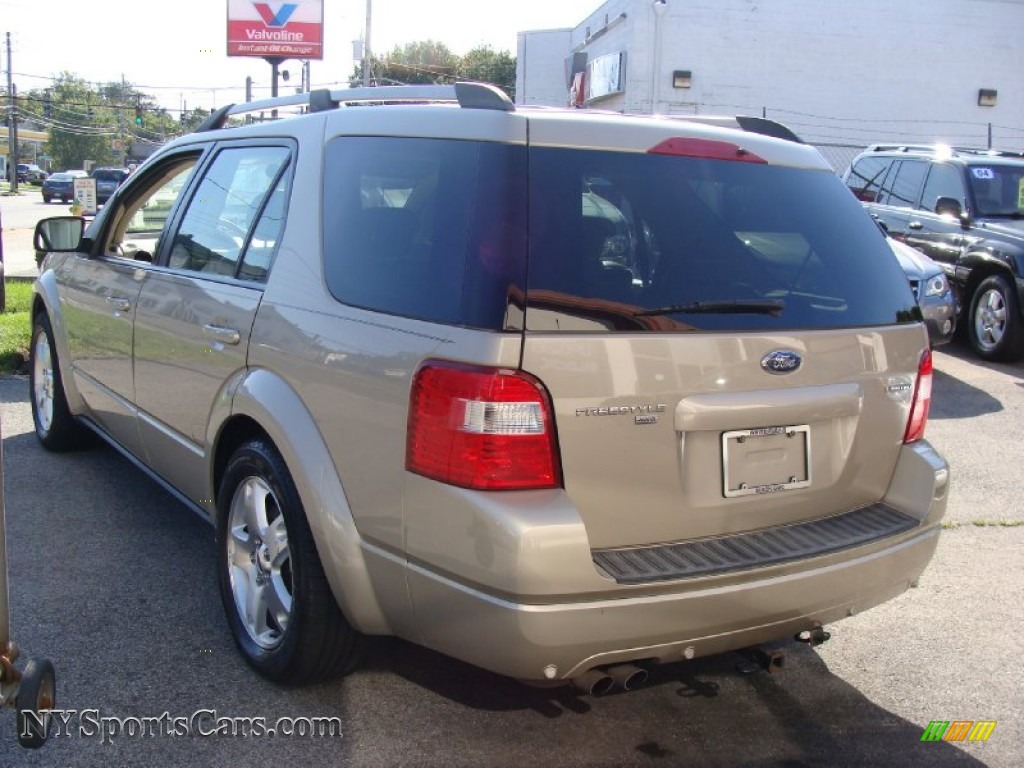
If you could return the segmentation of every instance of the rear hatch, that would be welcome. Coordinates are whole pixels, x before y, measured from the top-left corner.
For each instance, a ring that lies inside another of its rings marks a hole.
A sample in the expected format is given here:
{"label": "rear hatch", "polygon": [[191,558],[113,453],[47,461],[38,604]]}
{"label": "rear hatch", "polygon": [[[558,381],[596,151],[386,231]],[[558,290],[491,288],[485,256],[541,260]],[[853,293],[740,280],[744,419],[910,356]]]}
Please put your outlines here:
{"label": "rear hatch", "polygon": [[746,152],[723,152],[720,144],[682,141],[652,153],[532,146],[529,153],[529,255],[523,369],[543,381],[552,398],[565,489],[583,517],[593,549],[673,542],[766,528],[838,514],[877,502],[886,493],[905,432],[918,368],[926,342],[918,309],[903,273],[878,230],[839,180],[826,169],[783,167]]}

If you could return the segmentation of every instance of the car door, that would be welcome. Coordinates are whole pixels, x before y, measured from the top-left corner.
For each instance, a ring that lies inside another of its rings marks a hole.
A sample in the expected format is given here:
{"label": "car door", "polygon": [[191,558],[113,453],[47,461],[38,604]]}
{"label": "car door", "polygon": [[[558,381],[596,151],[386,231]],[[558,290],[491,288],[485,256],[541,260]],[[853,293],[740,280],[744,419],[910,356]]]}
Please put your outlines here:
{"label": "car door", "polygon": [[77,255],[62,266],[57,275],[67,336],[72,375],[89,411],[88,416],[131,453],[144,458],[137,425],[132,354],[136,301],[150,271],[153,253],[164,237],[168,216],[197,161],[199,152],[191,152],[169,158],[155,166],[139,178],[122,204],[104,217],[93,253]]}
{"label": "car door", "polygon": [[288,185],[287,172],[293,152],[292,146],[243,143],[220,144],[206,164],[153,268],[139,295],[135,319],[134,354],[136,395],[142,440],[153,469],[195,502],[209,506],[213,501],[201,499],[205,485],[209,418],[216,401],[230,388],[230,381],[245,369],[250,331],[263,293],[263,283],[283,224]]}
{"label": "car door", "polygon": [[932,163],[923,190],[919,207],[908,219],[906,242],[926,254],[941,265],[948,274],[953,275],[953,266],[962,252],[967,239],[963,223],[955,211],[945,210],[940,214],[938,204],[941,197],[957,201],[961,212],[968,211],[965,185],[960,167],[953,164],[937,162]]}
{"label": "car door", "polygon": [[882,185],[875,204],[867,206],[874,217],[882,223],[890,236],[898,240],[905,240],[911,211],[917,207],[923,182],[928,169],[928,164],[925,160],[902,159],[893,163]]}

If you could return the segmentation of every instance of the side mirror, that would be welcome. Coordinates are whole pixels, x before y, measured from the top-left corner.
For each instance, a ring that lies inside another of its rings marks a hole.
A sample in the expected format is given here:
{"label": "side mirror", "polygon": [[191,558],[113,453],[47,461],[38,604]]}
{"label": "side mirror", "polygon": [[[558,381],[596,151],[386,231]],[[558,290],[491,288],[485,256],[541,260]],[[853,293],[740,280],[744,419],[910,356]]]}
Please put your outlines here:
{"label": "side mirror", "polygon": [[969,213],[963,209],[959,201],[954,198],[941,196],[936,200],[935,211],[938,215],[948,216],[959,220],[960,224],[963,229],[969,229],[971,222]]}
{"label": "side mirror", "polygon": [[940,215],[947,215],[959,219],[962,213],[962,208],[960,202],[954,198],[942,196],[937,199],[935,207],[935,212]]}
{"label": "side mirror", "polygon": [[37,252],[69,252],[78,250],[82,241],[85,224],[84,218],[71,216],[42,219],[37,223],[34,234],[34,247]]}

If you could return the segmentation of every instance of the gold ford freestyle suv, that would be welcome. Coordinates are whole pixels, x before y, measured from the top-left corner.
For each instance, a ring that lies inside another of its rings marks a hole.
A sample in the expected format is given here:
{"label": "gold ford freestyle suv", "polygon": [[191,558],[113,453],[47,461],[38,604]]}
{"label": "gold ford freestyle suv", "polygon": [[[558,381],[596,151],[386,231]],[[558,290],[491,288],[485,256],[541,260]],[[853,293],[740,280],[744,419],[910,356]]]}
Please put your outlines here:
{"label": "gold ford freestyle suv", "polygon": [[498,673],[529,681],[570,682],[593,692],[637,681],[636,665],[680,661],[792,636],[823,638],[822,625],[887,600],[915,583],[935,550],[948,489],[948,465],[923,438],[932,388],[932,362],[919,308],[879,229],[818,154],[779,126],[747,117],[721,123],[513,107],[504,94],[480,84],[315,92],[274,101],[278,108],[306,99],[309,113],[273,122],[232,126],[228,116],[262,103],[223,108],[196,132],[167,144],[127,181],[83,232],[80,218],[44,219],[36,230],[36,247],[48,252],[35,288],[31,353],[32,405],[38,439],[53,451],[77,446],[83,427],[98,433],[217,528],[220,592],[231,631],[245,659],[270,679],[297,684],[349,671],[368,635],[397,635]]}

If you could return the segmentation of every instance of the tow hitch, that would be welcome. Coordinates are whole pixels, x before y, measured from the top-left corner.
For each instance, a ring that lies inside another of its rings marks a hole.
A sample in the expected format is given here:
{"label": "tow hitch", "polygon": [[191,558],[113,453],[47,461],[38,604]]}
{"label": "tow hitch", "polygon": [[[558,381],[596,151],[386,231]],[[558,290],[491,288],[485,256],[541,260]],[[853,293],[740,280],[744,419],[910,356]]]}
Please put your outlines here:
{"label": "tow hitch", "polygon": [[758,668],[775,674],[784,667],[785,657],[781,650],[771,648],[767,649],[760,647],[753,647],[739,650],[738,652],[746,661],[737,666],[737,671],[743,674],[750,674]]}
{"label": "tow hitch", "polygon": [[808,644],[811,647],[819,646],[830,639],[831,635],[821,627],[817,627],[813,629],[802,631],[794,636],[795,640]]}

